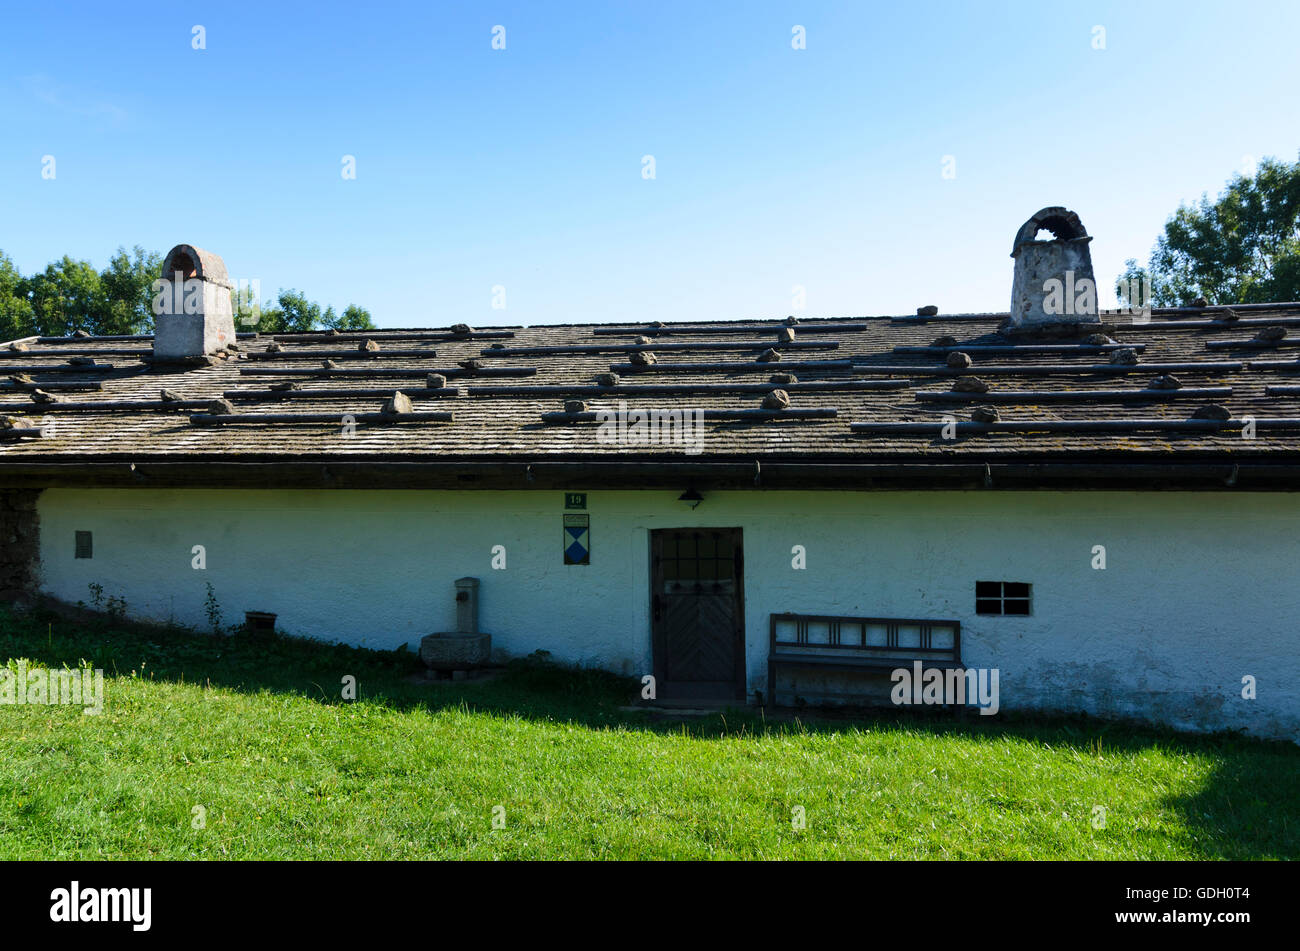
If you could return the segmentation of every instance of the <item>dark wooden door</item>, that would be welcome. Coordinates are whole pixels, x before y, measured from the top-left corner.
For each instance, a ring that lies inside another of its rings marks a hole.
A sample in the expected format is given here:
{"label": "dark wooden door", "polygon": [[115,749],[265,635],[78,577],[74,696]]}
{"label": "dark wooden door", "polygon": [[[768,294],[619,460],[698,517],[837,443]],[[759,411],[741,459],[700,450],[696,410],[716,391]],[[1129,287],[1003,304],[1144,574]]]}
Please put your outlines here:
{"label": "dark wooden door", "polygon": [[744,650],[742,534],[740,528],[655,530],[651,532],[652,556],[651,598],[655,671],[658,696],[664,699],[744,699]]}

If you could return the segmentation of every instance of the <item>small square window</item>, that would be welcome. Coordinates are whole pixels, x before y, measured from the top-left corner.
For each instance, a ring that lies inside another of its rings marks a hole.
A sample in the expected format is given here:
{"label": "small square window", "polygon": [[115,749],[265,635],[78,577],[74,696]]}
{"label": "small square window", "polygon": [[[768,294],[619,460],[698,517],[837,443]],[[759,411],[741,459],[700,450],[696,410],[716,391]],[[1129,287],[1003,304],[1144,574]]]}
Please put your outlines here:
{"label": "small square window", "polygon": [[996,615],[1027,616],[1031,615],[1031,587],[1030,583],[976,581],[976,613],[982,615]]}
{"label": "small square window", "polygon": [[93,546],[92,533],[89,531],[75,531],[75,558],[80,559],[90,559],[93,555]]}

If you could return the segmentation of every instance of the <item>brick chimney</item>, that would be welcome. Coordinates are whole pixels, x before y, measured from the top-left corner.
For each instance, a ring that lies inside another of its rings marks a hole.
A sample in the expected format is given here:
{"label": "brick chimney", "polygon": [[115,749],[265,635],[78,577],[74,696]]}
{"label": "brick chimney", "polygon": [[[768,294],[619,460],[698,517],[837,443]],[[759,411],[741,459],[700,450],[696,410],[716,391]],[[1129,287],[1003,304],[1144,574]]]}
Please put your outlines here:
{"label": "brick chimney", "polygon": [[[1024,223],[1017,233],[1011,255],[1015,262],[1010,316],[1000,329],[1007,333],[1063,335],[1082,331],[1093,332],[1100,323],[1097,289],[1090,256],[1089,244],[1092,240],[1076,214],[1063,207],[1053,206],[1041,210]],[[1038,241],[1037,234],[1045,229],[1053,237]]]}
{"label": "brick chimney", "polygon": [[231,285],[223,260],[213,253],[184,244],[173,248],[165,257],[161,279],[154,284],[153,306],[155,317],[154,358],[162,360],[182,360],[203,358],[235,342]]}

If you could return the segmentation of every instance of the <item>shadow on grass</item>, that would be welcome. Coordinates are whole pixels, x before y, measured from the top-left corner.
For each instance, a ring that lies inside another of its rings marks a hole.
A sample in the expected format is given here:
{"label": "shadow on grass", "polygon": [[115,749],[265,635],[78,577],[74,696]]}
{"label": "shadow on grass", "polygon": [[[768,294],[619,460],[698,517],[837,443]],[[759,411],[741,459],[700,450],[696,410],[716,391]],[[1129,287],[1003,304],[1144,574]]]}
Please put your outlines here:
{"label": "shadow on grass", "polygon": [[991,718],[924,708],[901,709],[766,711],[741,706],[704,717],[670,717],[628,709],[638,695],[639,681],[592,669],[575,669],[532,659],[513,662],[492,679],[473,681],[419,681],[424,668],[411,651],[378,651],[281,636],[212,635],[181,627],[126,621],[88,610],[50,602],[21,611],[0,603],[0,661],[21,657],[53,668],[85,662],[114,676],[135,674],[150,679],[256,693],[263,691],[298,695],[318,703],[343,705],[342,678],[356,677],[357,699],[397,710],[466,710],[547,722],[563,722],[593,728],[684,734],[701,740],[758,738],[789,733],[902,732],[991,743],[1012,739],[1094,757],[1099,752],[1128,755],[1156,750],[1167,756],[1204,756],[1216,764],[1207,781],[1193,794],[1167,797],[1164,803],[1193,832],[1199,854],[1222,859],[1300,858],[1300,746],[1228,734],[1189,734],[1147,725],[1090,718],[1006,714]]}

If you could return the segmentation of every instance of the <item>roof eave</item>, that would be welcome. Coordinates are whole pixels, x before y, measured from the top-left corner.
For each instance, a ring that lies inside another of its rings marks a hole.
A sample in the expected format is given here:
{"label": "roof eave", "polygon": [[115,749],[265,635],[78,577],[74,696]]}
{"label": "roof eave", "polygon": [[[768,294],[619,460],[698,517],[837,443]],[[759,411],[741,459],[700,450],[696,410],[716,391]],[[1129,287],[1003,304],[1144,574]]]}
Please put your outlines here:
{"label": "roof eave", "polygon": [[45,488],[87,487],[122,488],[557,489],[681,489],[689,485],[703,489],[865,490],[880,489],[1078,489],[1207,490],[1214,489],[1288,491],[1300,490],[1300,452],[1283,460],[1203,457],[1173,461],[1105,458],[1104,454],[1076,457],[837,460],[738,458],[723,459],[657,458],[636,459],[494,458],[278,458],[252,459],[170,458],[23,460],[0,460],[0,487]]}

